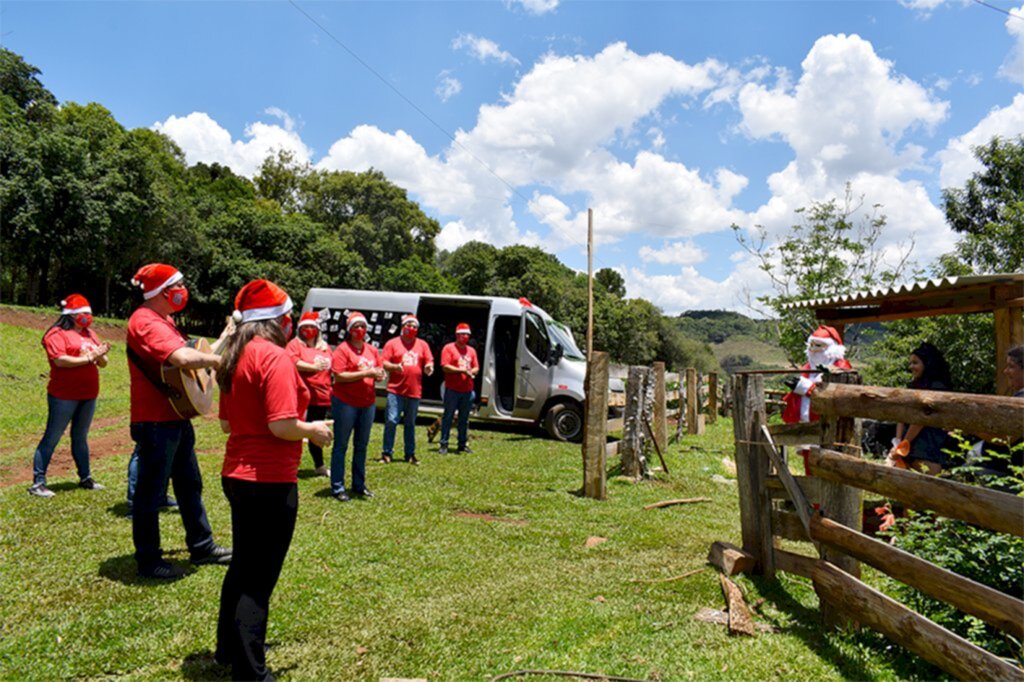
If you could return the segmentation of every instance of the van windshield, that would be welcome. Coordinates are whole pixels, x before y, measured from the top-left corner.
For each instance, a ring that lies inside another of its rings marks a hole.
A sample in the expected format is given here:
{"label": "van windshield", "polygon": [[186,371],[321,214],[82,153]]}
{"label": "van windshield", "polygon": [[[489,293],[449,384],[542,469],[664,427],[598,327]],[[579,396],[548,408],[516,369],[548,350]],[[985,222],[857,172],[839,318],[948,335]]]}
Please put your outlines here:
{"label": "van windshield", "polygon": [[570,359],[577,360],[585,360],[584,354],[578,347],[575,342],[571,331],[568,327],[561,323],[550,319],[547,324],[549,331],[553,341],[561,345],[564,351],[563,356]]}

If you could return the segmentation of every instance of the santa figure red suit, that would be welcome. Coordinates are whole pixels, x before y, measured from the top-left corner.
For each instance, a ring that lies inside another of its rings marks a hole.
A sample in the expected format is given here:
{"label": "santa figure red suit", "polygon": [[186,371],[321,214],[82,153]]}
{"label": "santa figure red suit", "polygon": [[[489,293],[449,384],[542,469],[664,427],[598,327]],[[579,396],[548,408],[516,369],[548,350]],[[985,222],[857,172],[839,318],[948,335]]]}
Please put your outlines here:
{"label": "santa figure red suit", "polygon": [[[807,362],[803,365],[802,370],[812,370],[822,367],[835,370],[852,370],[852,366],[845,358],[845,347],[838,331],[833,327],[821,325],[808,337]],[[783,397],[785,405],[782,416],[784,423],[812,422],[818,421],[819,416],[810,410],[810,397],[817,385],[821,383],[822,376],[821,372],[805,371],[793,389]]]}

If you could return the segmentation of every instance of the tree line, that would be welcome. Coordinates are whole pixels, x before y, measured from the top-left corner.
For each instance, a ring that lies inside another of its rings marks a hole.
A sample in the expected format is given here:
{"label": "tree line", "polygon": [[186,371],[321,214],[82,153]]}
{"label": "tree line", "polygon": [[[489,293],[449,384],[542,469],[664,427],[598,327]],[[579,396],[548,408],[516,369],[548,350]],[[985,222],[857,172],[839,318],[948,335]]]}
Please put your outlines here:
{"label": "tree line", "polygon": [[[186,274],[191,296],[184,325],[199,332],[214,333],[233,304],[234,293],[248,280],[262,276],[282,284],[298,302],[314,287],[526,297],[574,330],[579,339],[586,325],[587,279],[539,248],[516,245],[500,248],[480,242],[468,242],[452,252],[439,251],[435,242],[442,226],[380,172],[327,171],[301,164],[284,151],[267,158],[251,180],[218,163],[188,165],[180,148],[165,135],[145,128],[125,129],[103,105],[61,102],[40,82],[40,71],[13,52],[0,48],[0,264],[0,301],[28,305],[50,305],[72,290],[86,293],[98,313],[124,318],[139,299],[128,283],[139,264],[154,261],[172,262]],[[622,363],[645,364],[661,358],[674,368],[693,366],[707,372],[718,366],[706,344],[686,338],[650,301],[627,297],[621,275],[604,268],[595,277],[595,345]]]}

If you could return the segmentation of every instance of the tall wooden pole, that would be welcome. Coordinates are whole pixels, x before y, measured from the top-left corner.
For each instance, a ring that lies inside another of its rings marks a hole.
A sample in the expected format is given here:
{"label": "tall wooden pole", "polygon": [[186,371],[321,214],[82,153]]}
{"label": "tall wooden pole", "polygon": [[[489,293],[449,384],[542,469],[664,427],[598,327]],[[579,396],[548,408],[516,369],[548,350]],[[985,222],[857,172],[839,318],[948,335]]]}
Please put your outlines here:
{"label": "tall wooden pole", "polygon": [[591,356],[593,351],[593,279],[594,275],[593,270],[593,213],[592,209],[588,208],[588,307],[587,322],[586,349],[588,360]]}

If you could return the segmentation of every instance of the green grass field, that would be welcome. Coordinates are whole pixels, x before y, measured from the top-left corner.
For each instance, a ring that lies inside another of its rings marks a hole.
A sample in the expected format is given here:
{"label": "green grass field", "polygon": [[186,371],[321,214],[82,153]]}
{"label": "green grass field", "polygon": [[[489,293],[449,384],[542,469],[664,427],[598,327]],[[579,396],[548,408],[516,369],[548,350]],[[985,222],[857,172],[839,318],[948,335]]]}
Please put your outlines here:
{"label": "green grass field", "polygon": [[[788,576],[777,583],[738,578],[751,603],[765,599],[755,616],[779,630],[753,639],[730,638],[723,627],[692,620],[701,607],[724,608],[717,575],[711,568],[678,582],[646,582],[702,567],[712,540],[739,541],[736,486],[712,480],[732,450],[730,422],[721,420],[702,437],[690,437],[669,448],[670,475],[638,485],[612,477],[606,503],[579,498],[581,469],[579,447],[555,443],[531,432],[475,428],[472,456],[439,456],[420,434],[421,466],[369,464],[368,481],[377,499],[338,504],[326,495],[326,479],[309,477],[310,459],[302,461],[298,526],[271,608],[268,662],[281,679],[377,680],[383,677],[478,680],[522,668],[569,669],[656,680],[895,679],[907,676],[906,662],[870,635],[825,635],[819,625],[816,597],[806,581]],[[94,476],[108,488],[94,493],[76,488],[74,473],[50,481],[58,495],[47,501],[28,496],[24,481],[0,486],[0,679],[211,679],[225,675],[211,660],[223,567],[203,567],[174,584],[160,585],[135,579],[130,524],[123,516],[127,451],[127,374],[122,347],[114,347],[111,366],[104,370],[97,418],[108,422],[93,438],[109,450],[94,447]],[[29,469],[32,452],[45,422],[45,361],[37,332],[0,324],[0,461],[8,481]],[[229,511],[218,481],[224,438],[211,420],[197,422],[206,503],[217,540],[230,543]],[[173,561],[186,559],[180,518],[162,513],[163,545]],[[667,498],[709,496],[713,502],[645,511],[642,505]],[[583,545],[591,535],[608,539],[589,550]],[[376,425],[370,453],[379,452],[380,426]],[[70,460],[65,440],[54,460]]]}

